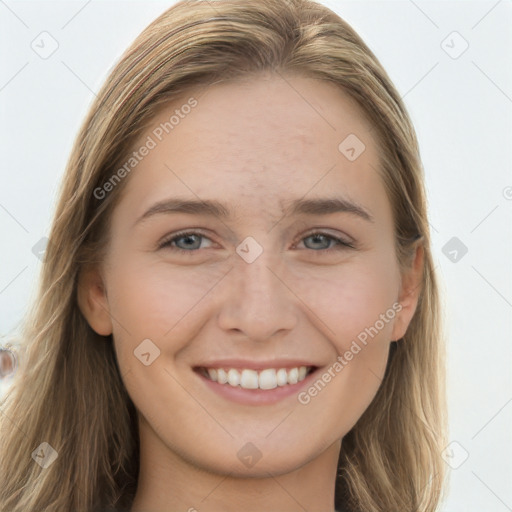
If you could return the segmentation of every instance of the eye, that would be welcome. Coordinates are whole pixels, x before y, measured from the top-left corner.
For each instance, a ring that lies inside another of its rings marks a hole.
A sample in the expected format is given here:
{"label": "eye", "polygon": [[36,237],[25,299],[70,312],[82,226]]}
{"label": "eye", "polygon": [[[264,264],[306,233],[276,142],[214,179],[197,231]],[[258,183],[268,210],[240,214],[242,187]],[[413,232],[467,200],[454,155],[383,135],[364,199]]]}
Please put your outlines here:
{"label": "eye", "polygon": [[303,241],[311,240],[312,244],[308,247],[308,244],[305,244],[307,248],[311,249],[315,251],[324,250],[320,252],[329,252],[335,250],[342,250],[346,248],[355,248],[351,243],[344,240],[340,238],[321,232],[314,232],[305,237],[300,240]]}
{"label": "eye", "polygon": [[[186,232],[175,233],[172,237],[164,239],[158,246],[159,249],[168,248],[173,251],[190,254],[198,251],[201,247],[202,240],[211,240],[201,233],[193,231],[184,231]],[[313,247],[306,245],[306,249],[310,249],[316,252],[327,252],[349,248],[356,248],[351,243],[337,237],[321,232],[314,232],[299,240],[304,241],[311,240]]]}
{"label": "eye", "polygon": [[[168,238],[163,240],[161,244],[159,244],[159,249],[164,248],[170,248],[170,249],[178,252],[187,253],[194,252],[200,248],[202,239],[209,240],[209,239],[200,233],[196,232],[189,231],[175,234],[172,238]],[[182,242],[182,247],[179,247],[177,244]]]}

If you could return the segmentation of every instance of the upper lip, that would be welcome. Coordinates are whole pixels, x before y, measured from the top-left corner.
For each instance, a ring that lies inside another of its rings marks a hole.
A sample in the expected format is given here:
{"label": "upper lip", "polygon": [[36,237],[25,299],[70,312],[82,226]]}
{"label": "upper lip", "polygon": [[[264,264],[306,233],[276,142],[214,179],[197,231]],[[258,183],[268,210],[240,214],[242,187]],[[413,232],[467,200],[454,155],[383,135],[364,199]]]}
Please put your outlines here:
{"label": "upper lip", "polygon": [[315,367],[319,366],[308,360],[290,359],[275,359],[262,361],[235,359],[221,359],[223,360],[218,360],[206,362],[196,365],[195,368],[202,368],[213,369],[222,368],[245,369],[251,369],[257,371],[273,368],[279,369],[282,368],[288,369],[302,366],[309,367]]}

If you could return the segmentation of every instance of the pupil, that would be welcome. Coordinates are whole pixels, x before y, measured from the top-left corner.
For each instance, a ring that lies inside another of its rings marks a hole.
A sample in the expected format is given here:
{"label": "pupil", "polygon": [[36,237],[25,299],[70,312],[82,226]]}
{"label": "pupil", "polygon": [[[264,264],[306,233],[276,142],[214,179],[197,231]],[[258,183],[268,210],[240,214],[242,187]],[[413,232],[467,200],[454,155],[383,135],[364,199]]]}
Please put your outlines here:
{"label": "pupil", "polygon": [[314,235],[312,236],[313,240],[313,243],[321,243],[322,239],[326,238],[323,236],[325,235]]}
{"label": "pupil", "polygon": [[193,246],[196,241],[195,239],[194,241],[194,237],[197,237],[197,235],[187,235],[182,237],[183,238],[181,239],[185,241],[185,245],[189,247]]}

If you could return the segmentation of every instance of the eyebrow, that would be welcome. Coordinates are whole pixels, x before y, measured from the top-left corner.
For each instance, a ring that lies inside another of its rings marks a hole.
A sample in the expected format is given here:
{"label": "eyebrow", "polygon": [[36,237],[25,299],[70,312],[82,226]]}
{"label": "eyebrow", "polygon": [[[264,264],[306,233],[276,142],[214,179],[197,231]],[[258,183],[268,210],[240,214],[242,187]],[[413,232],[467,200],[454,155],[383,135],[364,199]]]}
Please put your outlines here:
{"label": "eyebrow", "polygon": [[[227,219],[231,217],[231,213],[221,202],[214,200],[190,200],[173,198],[169,198],[157,203],[152,206],[136,220],[135,224],[145,220],[158,214],[167,214],[182,213],[196,215],[203,215],[212,216],[222,219]],[[360,205],[347,199],[337,197],[332,198],[296,199],[289,202],[289,210],[288,215],[327,215],[335,213],[348,213],[359,217],[370,222],[374,222],[374,218],[367,209]]]}

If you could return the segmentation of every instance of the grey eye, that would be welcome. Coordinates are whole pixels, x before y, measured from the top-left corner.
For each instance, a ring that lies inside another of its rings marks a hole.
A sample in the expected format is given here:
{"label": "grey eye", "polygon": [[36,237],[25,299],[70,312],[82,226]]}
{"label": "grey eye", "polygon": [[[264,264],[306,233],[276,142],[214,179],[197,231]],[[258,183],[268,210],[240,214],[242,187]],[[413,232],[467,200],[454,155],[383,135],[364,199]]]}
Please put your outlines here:
{"label": "grey eye", "polygon": [[312,249],[325,249],[329,248],[331,242],[336,243],[336,240],[332,237],[326,235],[320,234],[315,234],[307,236],[303,240],[305,241],[309,239],[313,241],[313,247],[308,247],[308,244],[305,243],[306,247]]}
{"label": "grey eye", "polygon": [[[182,235],[174,238],[173,240],[179,248],[187,250],[194,249],[198,249],[201,245],[201,241],[203,237],[201,235],[193,234],[185,234],[187,235]],[[185,242],[181,247],[177,244],[179,240],[184,240]]]}

